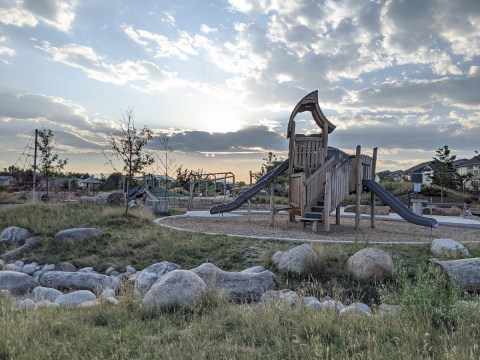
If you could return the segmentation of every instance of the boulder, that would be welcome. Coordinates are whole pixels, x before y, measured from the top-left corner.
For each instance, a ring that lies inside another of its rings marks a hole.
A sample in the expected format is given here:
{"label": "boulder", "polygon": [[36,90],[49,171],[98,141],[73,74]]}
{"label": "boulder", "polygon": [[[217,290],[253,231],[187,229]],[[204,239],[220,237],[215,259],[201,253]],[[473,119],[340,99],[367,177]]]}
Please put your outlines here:
{"label": "boulder", "polygon": [[273,290],[265,292],[261,297],[259,303],[262,305],[266,305],[285,306],[289,307],[293,309],[296,308],[300,300],[299,295],[295,292],[288,289],[284,289],[279,291],[273,291]]}
{"label": "boulder", "polygon": [[271,290],[276,289],[275,276],[272,272],[265,270],[256,273],[258,269],[240,272],[230,272],[222,270],[210,263],[204,263],[198,267],[190,270],[199,276],[206,283],[208,287],[213,288],[223,294],[230,300],[239,302],[246,301],[258,301],[264,292]]}
{"label": "boulder", "polygon": [[[7,252],[2,255],[1,258],[5,261],[10,261],[16,258],[22,257],[24,253],[25,253],[39,244],[41,240],[41,238],[37,236],[33,236],[35,237],[30,237],[26,239],[24,244],[18,248],[15,249]],[[23,267],[23,262],[21,266],[16,263],[15,265],[19,267]]]}
{"label": "boulder", "polygon": [[306,307],[310,307],[313,308],[318,309],[322,308],[322,304],[317,298],[312,296],[308,296],[303,299],[303,302]]}
{"label": "boulder", "polygon": [[177,304],[187,306],[193,306],[197,299],[207,292],[207,286],[203,280],[197,275],[191,271],[185,270],[173,270],[162,276],[148,291],[142,301],[143,305],[150,308],[162,305],[170,305]]}
{"label": "boulder", "polygon": [[327,309],[334,310],[337,312],[338,312],[342,311],[345,307],[345,306],[342,302],[335,300],[326,300],[321,303],[321,308],[323,309]]}
{"label": "boulder", "polygon": [[[389,215],[391,210],[389,206],[375,206],[374,211],[375,215]],[[364,214],[371,214],[371,206],[366,206],[364,210],[365,211]]]}
{"label": "boulder", "polygon": [[40,285],[57,289],[88,290],[101,293],[103,290],[110,289],[117,291],[121,281],[117,278],[96,273],[82,272],[73,272],[49,271],[40,276],[39,280]]}
{"label": "boulder", "polygon": [[83,303],[87,301],[96,301],[96,295],[90,291],[86,290],[80,290],[76,291],[63,295],[59,296],[55,301],[56,304],[63,306],[78,306]]}
{"label": "boulder", "polygon": [[126,203],[125,202],[125,194],[122,192],[114,192],[109,194],[106,200],[107,204],[114,206],[118,205]]}
{"label": "boulder", "polygon": [[158,278],[167,273],[172,271],[182,269],[179,265],[166,261],[161,262],[153,264],[149,266],[137,274],[134,285],[134,295],[138,298],[142,298],[147,292],[150,288],[158,279]]}
{"label": "boulder", "polygon": [[5,262],[1,259],[0,260],[0,271],[3,270],[4,266],[5,266]]}
{"label": "boulder", "polygon": [[344,308],[340,311],[340,314],[347,314],[347,313],[351,314],[364,315],[368,316],[372,315],[372,312],[369,306],[363,303],[358,303],[358,302],[350,305]]}
{"label": "boulder", "polygon": [[94,196],[82,196],[80,199],[81,203],[103,204],[107,203],[108,198],[110,194],[111,193],[104,193]]}
{"label": "boulder", "polygon": [[374,248],[366,248],[357,252],[348,259],[347,264],[347,270],[356,280],[367,280],[377,278],[377,279],[392,276],[395,270],[393,261],[389,254],[382,250]]}
{"label": "boulder", "polygon": [[27,264],[23,266],[22,271],[24,273],[28,275],[33,275],[36,270],[36,266],[35,266],[31,264]]}
{"label": "boulder", "polygon": [[102,235],[104,231],[94,228],[69,228],[71,229],[66,229],[59,232],[54,236],[54,240],[58,245],[62,245],[80,242]]}
{"label": "boulder", "polygon": [[11,271],[0,271],[0,290],[8,290],[12,294],[19,295],[23,295],[28,293],[38,286],[38,282],[36,281],[30,276],[21,272]]}
{"label": "boulder", "polygon": [[[345,207],[344,210],[345,213],[355,213],[356,211],[356,206],[354,205],[349,205]],[[360,213],[366,214],[367,212],[367,208],[369,211],[370,207],[370,206],[365,204],[364,205],[360,205]]]}
{"label": "boulder", "polygon": [[455,241],[451,239],[443,238],[433,239],[430,250],[432,254],[439,257],[443,257],[449,259],[455,259],[470,256],[468,249],[462,244]]}
{"label": "boulder", "polygon": [[263,266],[253,266],[255,267],[248,268],[241,271],[241,273],[260,273],[266,270],[265,269]]}
{"label": "boulder", "polygon": [[0,243],[14,243],[23,244],[26,240],[27,238],[31,237],[31,236],[30,232],[26,229],[14,226],[10,227],[8,227],[1,232],[0,237]]}
{"label": "boulder", "polygon": [[18,307],[20,310],[24,310],[35,309],[36,307],[36,305],[34,301],[30,299],[27,298],[18,302]]}
{"label": "boulder", "polygon": [[293,248],[285,252],[279,251],[274,254],[272,258],[273,263],[280,271],[284,272],[288,272],[303,273],[307,270],[309,265],[317,259],[317,255],[315,251],[307,244],[303,244]]}
{"label": "boulder", "polygon": [[37,303],[43,300],[46,300],[51,302],[55,302],[55,301],[59,296],[63,295],[63,293],[57,289],[39,286],[38,286],[33,289],[33,300]]}
{"label": "boulder", "polygon": [[77,270],[77,268],[72,264],[68,262],[61,262],[56,264],[53,270],[55,271],[68,272],[76,272]]}

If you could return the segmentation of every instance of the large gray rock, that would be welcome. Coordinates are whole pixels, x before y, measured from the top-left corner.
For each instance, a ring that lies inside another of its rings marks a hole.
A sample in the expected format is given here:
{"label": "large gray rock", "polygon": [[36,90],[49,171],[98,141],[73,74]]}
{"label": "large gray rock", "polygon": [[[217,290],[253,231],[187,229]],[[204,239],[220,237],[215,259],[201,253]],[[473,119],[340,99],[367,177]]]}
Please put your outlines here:
{"label": "large gray rock", "polygon": [[45,287],[49,287],[57,289],[86,290],[101,293],[103,290],[110,289],[117,291],[121,281],[117,278],[96,273],[84,272],[72,272],[50,271],[43,274],[39,279],[40,285]]}
{"label": "large gray rock", "polygon": [[96,296],[91,291],[85,290],[78,290],[80,291],[75,291],[68,294],[62,295],[56,298],[55,303],[62,306],[79,306],[83,303],[89,301],[96,301]]}
{"label": "large gray rock", "polygon": [[443,257],[449,259],[456,259],[465,257],[469,256],[469,252],[467,248],[462,244],[450,239],[442,238],[434,239],[431,245],[431,249],[432,254],[439,257]]}
{"label": "large gray rock", "polygon": [[28,299],[24,299],[18,302],[18,308],[21,310],[26,310],[35,309],[36,307],[36,305],[34,301],[30,299],[26,298]]}
{"label": "large gray rock", "polygon": [[366,248],[357,252],[348,259],[347,264],[347,271],[356,279],[360,280],[379,279],[392,276],[395,270],[393,261],[389,254],[382,250],[374,248]]}
{"label": "large gray rock", "polygon": [[291,307],[292,309],[297,307],[297,306],[300,301],[299,295],[295,292],[288,289],[284,289],[279,291],[268,291],[263,294],[260,299],[260,304],[265,305],[284,306]]}
{"label": "large gray rock", "polygon": [[38,282],[36,281],[30,276],[21,272],[11,271],[0,271],[0,290],[7,290],[11,293],[17,295],[23,295],[28,293],[38,286]]}
{"label": "large gray rock", "polygon": [[8,227],[1,232],[0,237],[0,242],[9,243],[14,243],[23,244],[27,238],[31,236],[30,232],[26,229],[14,226],[10,227]]}
{"label": "large gray rock", "polygon": [[307,244],[303,244],[293,248],[285,252],[281,251],[276,252],[272,257],[272,260],[274,264],[280,271],[284,272],[288,272],[303,273],[307,270],[309,265],[317,259],[317,255],[315,251]]}
{"label": "large gray rock", "polygon": [[372,311],[370,307],[363,303],[357,302],[352,304],[351,304],[340,311],[340,314],[349,314],[364,315],[368,316],[372,315]]}
{"label": "large gray rock", "polygon": [[163,275],[167,273],[172,271],[182,269],[179,265],[166,261],[161,262],[153,264],[149,266],[137,274],[134,285],[134,295],[138,298],[143,298],[152,285]]}
{"label": "large gray rock", "polygon": [[[15,249],[7,252],[2,255],[1,258],[5,261],[10,261],[14,259],[22,257],[26,252],[35,247],[41,242],[41,238],[38,236],[33,236],[35,237],[30,237],[26,239],[24,244],[18,248]],[[20,267],[17,263],[16,265]],[[23,267],[23,265],[20,266]]]}
{"label": "large gray rock", "polygon": [[222,270],[210,263],[204,263],[198,267],[190,270],[204,280],[208,287],[213,288],[225,295],[230,300],[239,302],[246,301],[258,301],[262,295],[267,291],[276,289],[275,276],[272,272],[265,270],[257,273],[258,269],[241,272],[229,272]]}
{"label": "large gray rock", "polygon": [[74,265],[69,262],[61,262],[56,264],[53,270],[55,271],[70,272],[76,272],[77,270],[77,269]]}
{"label": "large gray rock", "polygon": [[51,302],[55,302],[55,301],[59,296],[63,295],[63,293],[57,289],[39,286],[38,286],[33,289],[33,300],[37,303],[43,300],[47,300]]}
{"label": "large gray rock", "polygon": [[187,306],[192,306],[202,295],[206,293],[207,286],[203,280],[197,275],[191,271],[185,270],[174,270],[162,276],[150,289],[146,294],[142,301],[145,306],[150,308],[161,305],[170,305],[177,304]]}
{"label": "large gray rock", "polygon": [[57,244],[62,245],[80,242],[102,235],[104,231],[94,228],[72,228],[70,229],[66,229],[59,232],[54,236],[54,240]]}

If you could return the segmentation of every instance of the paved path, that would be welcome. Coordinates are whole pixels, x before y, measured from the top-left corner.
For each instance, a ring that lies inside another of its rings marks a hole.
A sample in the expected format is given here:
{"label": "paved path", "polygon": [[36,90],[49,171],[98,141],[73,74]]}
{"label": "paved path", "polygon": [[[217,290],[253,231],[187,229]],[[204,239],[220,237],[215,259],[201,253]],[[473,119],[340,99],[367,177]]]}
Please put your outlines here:
{"label": "paved path", "polygon": [[[430,216],[435,219],[436,219],[439,224],[444,225],[458,226],[459,227],[480,228],[480,221],[464,218],[460,216]],[[180,216],[191,217],[211,218],[230,217],[235,217],[248,216],[248,211],[244,210],[240,210],[219,214],[211,215],[209,211],[192,211]],[[405,220],[395,213],[391,213],[390,215],[376,215],[376,219],[391,221],[400,221],[405,222]],[[354,217],[355,213],[345,213],[343,208],[341,208],[341,217]],[[260,211],[256,210],[251,212],[252,216],[256,214],[269,214],[269,211]],[[370,218],[370,215],[362,214],[362,218]],[[280,215],[287,215],[287,213],[282,211],[277,214]]]}

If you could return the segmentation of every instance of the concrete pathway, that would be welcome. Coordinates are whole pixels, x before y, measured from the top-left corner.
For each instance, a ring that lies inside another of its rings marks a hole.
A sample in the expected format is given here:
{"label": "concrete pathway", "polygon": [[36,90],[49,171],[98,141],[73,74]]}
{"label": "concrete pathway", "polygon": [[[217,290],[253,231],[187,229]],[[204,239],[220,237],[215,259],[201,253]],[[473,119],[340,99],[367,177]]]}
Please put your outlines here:
{"label": "concrete pathway", "polygon": [[[435,218],[440,225],[458,226],[459,227],[480,228],[480,221],[464,218],[461,216],[431,216]],[[235,211],[219,214],[211,215],[209,211],[192,211],[180,216],[191,217],[213,218],[230,217],[235,217],[248,216],[248,211],[244,210],[239,210]],[[376,215],[375,219],[390,221],[406,221],[395,213],[390,213],[390,215]],[[250,215],[254,216],[260,214],[269,214],[269,211],[265,210],[252,210]],[[355,213],[345,213],[342,207],[340,215],[343,217],[354,217]],[[371,215],[363,214],[360,216],[364,219],[369,219]],[[281,211],[276,215],[288,215],[288,212]]]}

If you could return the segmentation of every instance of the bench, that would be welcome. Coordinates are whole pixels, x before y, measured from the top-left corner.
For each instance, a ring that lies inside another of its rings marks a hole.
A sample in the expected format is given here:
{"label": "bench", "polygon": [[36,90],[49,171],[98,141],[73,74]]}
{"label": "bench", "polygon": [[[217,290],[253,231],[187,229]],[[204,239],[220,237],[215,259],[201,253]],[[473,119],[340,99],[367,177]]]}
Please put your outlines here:
{"label": "bench", "polygon": [[323,222],[322,221],[321,219],[309,218],[298,218],[298,219],[302,224],[302,228],[305,229],[306,225],[307,221],[308,222],[312,223],[312,230],[313,232],[317,232],[317,226],[319,222]]}

